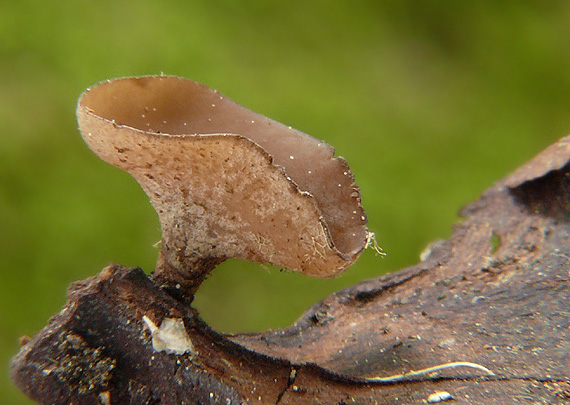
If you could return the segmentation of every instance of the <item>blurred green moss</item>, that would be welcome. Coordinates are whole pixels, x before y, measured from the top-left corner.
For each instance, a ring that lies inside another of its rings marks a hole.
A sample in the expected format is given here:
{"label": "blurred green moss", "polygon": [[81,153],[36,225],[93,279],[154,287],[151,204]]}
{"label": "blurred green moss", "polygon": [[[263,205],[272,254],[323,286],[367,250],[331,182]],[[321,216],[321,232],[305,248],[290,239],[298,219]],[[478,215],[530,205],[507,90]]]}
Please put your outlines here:
{"label": "blurred green moss", "polygon": [[0,377],[0,388],[7,404],[27,402],[8,381],[7,362],[18,349],[17,337],[36,333],[63,304],[68,283],[94,274],[111,261],[152,271],[157,252],[153,246],[160,238],[159,223],[145,195],[128,175],[98,160],[84,145],[77,130],[74,114],[76,99],[85,88],[101,80],[121,76],[165,73],[188,77],[208,85],[252,109],[327,141],[349,161],[360,185],[371,228],[388,255],[382,260],[369,251],[344,275],[334,280],[317,280],[233,260],[219,267],[199,292],[196,303],[206,320],[219,330],[233,332],[282,327],[294,321],[310,304],[343,287],[417,262],[418,253],[433,239],[449,237],[458,209],[550,143],[570,132],[570,3],[562,1],[541,2],[367,1],[352,2],[178,1],[64,1],[44,2],[26,0],[0,3],[0,238],[0,356],[5,372]]}

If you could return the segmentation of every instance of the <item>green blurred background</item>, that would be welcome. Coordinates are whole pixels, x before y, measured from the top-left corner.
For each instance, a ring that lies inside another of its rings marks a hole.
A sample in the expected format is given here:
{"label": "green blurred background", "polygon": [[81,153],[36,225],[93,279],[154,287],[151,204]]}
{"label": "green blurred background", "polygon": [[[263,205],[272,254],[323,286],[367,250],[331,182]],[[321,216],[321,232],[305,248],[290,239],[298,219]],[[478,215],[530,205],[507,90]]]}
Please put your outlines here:
{"label": "green blurred background", "polygon": [[416,263],[420,252],[432,239],[449,237],[460,207],[555,140],[570,132],[570,1],[504,1],[162,1],[22,1],[0,2],[0,363],[0,389],[3,404],[26,403],[26,399],[8,381],[8,359],[18,351],[18,337],[36,333],[65,302],[68,283],[93,275],[112,262],[152,270],[158,251],[153,245],[160,239],[159,224],[146,196],[127,174],[102,162],[86,148],[78,132],[74,114],[76,99],[85,88],[101,80],[127,75],[174,74],[200,81],[256,111],[325,140],[349,161],[361,189],[371,228],[388,255],[383,260],[368,251],[342,276],[333,280],[319,280],[230,260],[215,271],[199,291],[196,303],[204,318],[218,330],[232,332],[284,327],[296,319],[309,306],[341,287]]}

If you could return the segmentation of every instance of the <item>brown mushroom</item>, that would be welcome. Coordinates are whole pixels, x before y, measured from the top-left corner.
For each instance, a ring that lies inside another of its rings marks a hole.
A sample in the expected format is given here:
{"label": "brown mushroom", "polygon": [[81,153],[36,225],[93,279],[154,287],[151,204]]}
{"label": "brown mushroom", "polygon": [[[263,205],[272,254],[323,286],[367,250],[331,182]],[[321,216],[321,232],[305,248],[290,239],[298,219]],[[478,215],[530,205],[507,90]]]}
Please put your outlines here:
{"label": "brown mushroom", "polygon": [[335,151],[325,143],[254,112],[228,99],[216,91],[189,80],[168,75],[118,79],[101,83],[85,91],[79,99],[77,115],[82,136],[91,149],[104,160],[130,173],[145,190],[159,216],[162,230],[162,244],[154,279],[166,287],[182,289],[185,294],[193,294],[210,270],[222,261],[232,257],[273,264],[317,277],[333,277],[351,265],[366,246],[371,235],[366,227],[366,217],[360,202],[360,192],[345,160],[333,157]]}

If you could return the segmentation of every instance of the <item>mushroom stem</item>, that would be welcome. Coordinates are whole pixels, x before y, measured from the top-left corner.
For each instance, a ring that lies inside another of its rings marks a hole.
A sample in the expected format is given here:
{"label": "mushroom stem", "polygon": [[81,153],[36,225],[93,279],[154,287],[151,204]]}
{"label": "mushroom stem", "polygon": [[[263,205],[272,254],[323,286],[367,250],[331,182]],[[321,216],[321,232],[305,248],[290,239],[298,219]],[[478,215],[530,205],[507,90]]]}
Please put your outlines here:
{"label": "mushroom stem", "polygon": [[171,257],[173,253],[168,245],[167,245],[160,250],[157,266],[151,275],[156,284],[167,290],[170,294],[178,298],[192,302],[195,293],[210,271],[214,269],[219,264],[225,260],[224,258],[214,257],[204,257],[194,258],[194,262],[189,258],[180,257],[174,265],[172,260],[168,260],[167,257]]}

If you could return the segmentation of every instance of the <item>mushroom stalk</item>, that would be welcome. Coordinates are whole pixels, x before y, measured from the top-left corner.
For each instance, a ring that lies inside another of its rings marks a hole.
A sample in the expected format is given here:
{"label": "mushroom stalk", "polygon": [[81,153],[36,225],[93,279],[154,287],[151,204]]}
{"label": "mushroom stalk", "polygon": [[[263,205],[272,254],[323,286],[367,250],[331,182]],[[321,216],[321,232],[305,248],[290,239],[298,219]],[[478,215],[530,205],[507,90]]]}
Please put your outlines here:
{"label": "mushroom stalk", "polygon": [[252,261],[266,262],[317,277],[332,277],[349,267],[364,249],[369,238],[364,211],[360,203],[360,192],[344,158],[334,158],[334,150],[323,142],[249,110],[207,87],[189,80],[170,76],[147,77],[118,79],[101,83],[87,90],[79,99],[77,114],[81,133],[89,147],[104,160],[130,173],[143,187],[159,216],[162,232],[162,245],[154,278],[168,289],[176,289],[191,297],[211,269],[228,258],[237,257]]}

